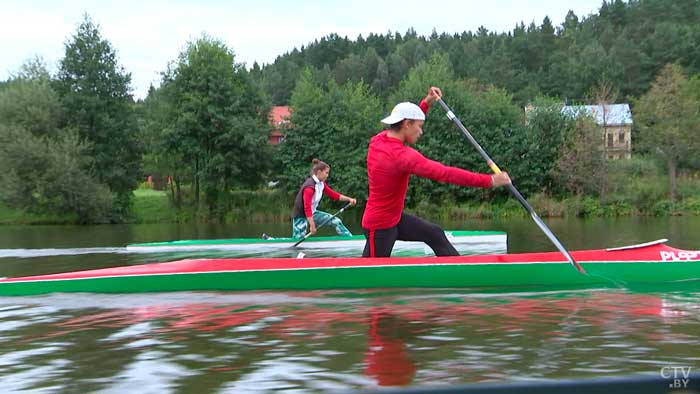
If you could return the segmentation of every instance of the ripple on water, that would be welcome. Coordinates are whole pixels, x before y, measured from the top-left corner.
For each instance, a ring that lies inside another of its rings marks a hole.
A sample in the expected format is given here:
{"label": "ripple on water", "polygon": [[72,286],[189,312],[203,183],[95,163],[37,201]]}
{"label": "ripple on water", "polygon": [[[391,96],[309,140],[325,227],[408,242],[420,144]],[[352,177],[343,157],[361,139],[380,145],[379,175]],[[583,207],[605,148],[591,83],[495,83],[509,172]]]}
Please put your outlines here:
{"label": "ripple on water", "polygon": [[698,309],[700,294],[639,294],[614,291],[475,295],[452,290],[430,292],[409,290],[386,293],[371,292],[225,293],[185,293],[134,295],[59,295],[0,299],[0,386],[17,389],[63,387],[90,392],[124,392],[138,386],[140,392],[186,391],[251,392],[286,389],[306,392],[409,384],[450,383],[536,378],[583,377],[657,371],[665,365],[700,367],[696,349],[700,347]]}

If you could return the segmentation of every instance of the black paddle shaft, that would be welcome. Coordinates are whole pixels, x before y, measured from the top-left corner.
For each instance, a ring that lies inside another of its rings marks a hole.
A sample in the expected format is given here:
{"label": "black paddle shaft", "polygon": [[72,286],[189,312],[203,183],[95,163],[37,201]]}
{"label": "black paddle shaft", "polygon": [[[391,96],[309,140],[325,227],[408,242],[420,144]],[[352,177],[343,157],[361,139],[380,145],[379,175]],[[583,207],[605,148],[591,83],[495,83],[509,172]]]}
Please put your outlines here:
{"label": "black paddle shaft", "polygon": [[[549,228],[536,213],[532,207],[512,183],[507,185],[510,192],[527,211],[538,226],[555,246],[579,272],[585,275],[587,273],[580,264],[574,260],[568,251]],[[447,113],[447,117],[461,130],[463,134],[480,154],[494,173],[501,173],[500,169],[474,138],[468,130],[445,102],[439,97],[437,101]]]}
{"label": "black paddle shaft", "polygon": [[[333,218],[337,217],[340,214],[346,209],[350,207],[353,204],[349,203],[348,203],[334,214],[330,217],[317,226],[316,225],[317,230],[323,226],[331,222]],[[294,244],[293,247],[297,246],[311,236],[311,232],[309,232],[301,239]]]}

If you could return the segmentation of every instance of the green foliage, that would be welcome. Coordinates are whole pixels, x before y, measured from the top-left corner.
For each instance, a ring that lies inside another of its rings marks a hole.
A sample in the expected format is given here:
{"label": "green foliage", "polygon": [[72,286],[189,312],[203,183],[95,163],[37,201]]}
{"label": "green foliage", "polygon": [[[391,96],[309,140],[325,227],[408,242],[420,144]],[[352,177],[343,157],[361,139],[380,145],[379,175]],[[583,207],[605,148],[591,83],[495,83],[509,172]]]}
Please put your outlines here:
{"label": "green foliage", "polygon": [[668,170],[670,186],[669,191],[669,197],[673,202],[676,198],[677,169],[688,164],[688,158],[695,158],[700,147],[700,142],[697,137],[700,132],[700,93],[696,90],[699,85],[687,79],[681,67],[677,65],[667,65],[661,71],[648,93],[641,97],[635,105],[642,144],[643,149],[665,161]]}
{"label": "green foliage", "polygon": [[230,192],[230,197],[233,203],[233,208],[228,214],[227,220],[231,221],[241,221],[258,223],[279,222],[288,222],[291,212],[289,196],[281,190],[260,189],[258,190],[238,190]]}
{"label": "green foliage", "polygon": [[133,214],[135,222],[140,223],[175,223],[181,221],[178,211],[173,209],[168,196],[166,192],[147,189],[138,189],[134,191],[133,208]]}
{"label": "green foliage", "polygon": [[668,216],[674,213],[675,205],[673,201],[666,199],[658,201],[654,204],[652,208],[650,213],[655,216]]}
{"label": "green foliage", "polygon": [[[288,195],[278,190],[260,189],[258,190],[231,190],[228,194],[228,198],[231,202],[232,208],[227,212],[224,218],[226,222],[252,222],[257,223],[288,222],[290,211]],[[174,209],[167,192],[147,189],[136,189],[134,193],[134,219],[136,223],[191,223],[211,218],[203,217],[191,206],[184,206],[179,209]]]}
{"label": "green foliage", "polygon": [[582,197],[580,196],[576,196],[569,199],[565,200],[565,210],[574,216],[581,217],[589,217],[602,216],[604,212],[598,199],[587,196]]}
{"label": "green foliage", "polygon": [[271,151],[267,143],[269,106],[263,93],[241,65],[235,63],[233,52],[220,41],[205,36],[189,44],[180,55],[173,69],[165,74],[161,88],[152,92],[145,104],[147,110],[154,111],[143,121],[142,136],[145,141],[152,142],[156,153],[149,158],[151,169],[167,171],[165,175],[188,179],[192,184],[195,205],[199,206],[200,195],[208,214],[221,219],[232,205],[226,194],[234,187],[254,187],[262,183],[265,174],[271,167]]}
{"label": "green foliage", "polygon": [[603,207],[603,216],[608,217],[616,217],[631,216],[639,213],[637,209],[627,201],[617,201],[608,204]]}
{"label": "green foliage", "polygon": [[678,193],[679,198],[683,200],[687,199],[691,199],[700,196],[700,179],[696,176],[694,177],[687,176],[679,178]]}
{"label": "green foliage", "polygon": [[519,187],[526,193],[530,190],[535,191],[556,191],[560,184],[553,170],[562,153],[561,149],[565,142],[572,134],[575,127],[575,121],[569,116],[561,112],[562,104],[553,99],[541,96],[534,101],[533,106],[526,111],[526,126],[523,132],[522,141],[516,148],[514,158],[527,167],[520,177],[516,178]]}
{"label": "green foliage", "polygon": [[681,206],[681,209],[686,212],[696,215],[700,215],[700,197],[693,197],[684,200]]}
{"label": "green foliage", "polygon": [[[520,109],[511,103],[511,97],[503,90],[471,81],[462,81],[455,78],[447,57],[436,54],[410,71],[408,76],[390,98],[387,112],[398,102],[406,101],[417,102],[426,95],[429,86],[440,86],[448,103],[477,140],[503,170],[512,173],[515,178],[526,173],[525,167],[517,157],[523,136],[520,120]],[[445,164],[479,172],[489,172],[484,161],[462,134],[444,114],[443,109],[436,105],[431,110],[423,127],[424,133],[415,148],[427,157]],[[460,202],[483,197],[493,192],[438,183],[425,179],[413,179],[407,197],[408,206],[412,206],[425,197],[434,200],[452,200]]]}
{"label": "green foliage", "polygon": [[697,0],[680,1],[646,0],[603,2],[597,14],[579,17],[570,10],[561,26],[554,26],[548,16],[539,23],[518,23],[512,31],[500,33],[490,32],[481,26],[476,32],[466,31],[459,34],[434,33],[429,36],[418,36],[412,28],[403,35],[396,33],[372,34],[366,39],[360,36],[355,41],[333,34],[278,57],[274,63],[264,66],[259,74],[275,104],[288,104],[296,81],[304,67],[311,67],[316,71],[326,68],[339,81],[365,81],[381,99],[389,97],[412,68],[437,53],[447,56],[459,79],[474,79],[508,90],[519,104],[524,105],[541,94],[568,101],[581,101],[592,87],[604,81],[612,81],[625,101],[640,96],[647,91],[655,76],[664,64],[678,62],[692,75],[700,74],[700,8]]}
{"label": "green foliage", "polygon": [[649,156],[636,155],[627,160],[616,160],[608,162],[608,171],[617,183],[623,183],[625,179],[633,178],[642,178],[657,177],[661,175],[662,173],[660,165],[653,157]]}
{"label": "green foliage", "polygon": [[16,220],[34,222],[97,222],[105,220],[112,205],[112,195],[108,187],[98,181],[94,174],[93,161],[89,154],[91,146],[79,137],[75,131],[59,127],[63,114],[58,95],[51,87],[48,73],[42,63],[36,59],[24,64],[15,78],[10,80],[0,92],[0,185],[0,202],[23,213]]}
{"label": "green foliage", "polygon": [[0,121],[5,124],[13,124],[21,127],[37,136],[45,136],[57,132],[61,115],[61,106],[57,94],[51,87],[48,79],[33,79],[31,74],[8,81],[5,87],[0,93]]}
{"label": "green foliage", "polygon": [[0,125],[0,184],[4,185],[0,192],[0,199],[10,207],[22,209],[34,213],[74,214],[79,223],[101,222],[107,215],[112,204],[112,195],[106,186],[97,182],[91,174],[91,162],[86,153],[89,148],[85,143],[81,142],[75,133],[65,132],[58,138],[37,137],[20,127]]}
{"label": "green foliage", "polygon": [[5,205],[0,200],[0,225],[18,225],[16,224],[25,225],[60,224],[74,224],[78,222],[77,218],[72,214],[40,213],[27,212],[21,209],[11,208]]}
{"label": "green foliage", "polygon": [[564,216],[566,209],[565,203],[549,197],[543,193],[539,193],[532,196],[529,200],[529,202],[538,214],[543,217],[560,217]]}
{"label": "green foliage", "polygon": [[570,127],[570,120],[562,115],[560,103],[556,103],[540,98],[534,102],[534,109],[526,111],[527,122],[525,142],[520,155],[521,160],[530,163],[528,176],[518,181],[520,187],[531,188],[540,187],[544,190],[553,190],[555,185],[551,176],[556,160],[560,154],[559,150]]}
{"label": "green foliage", "polygon": [[145,100],[137,105],[137,109],[139,129],[139,144],[147,148],[142,153],[142,168],[144,174],[160,176],[166,179],[170,177],[172,181],[170,189],[170,198],[176,208],[181,208],[183,203],[182,184],[183,180],[192,175],[192,171],[186,166],[183,166],[183,151],[175,140],[168,139],[171,128],[172,109],[170,104],[175,100],[172,95],[173,89],[171,84],[164,84],[158,89],[151,87]]}
{"label": "green foliage", "polygon": [[627,160],[620,160],[609,162],[608,167],[606,193],[602,200],[606,204],[611,205],[624,203],[633,207],[635,211],[646,214],[651,214],[656,203],[664,198],[668,191],[667,179],[662,175],[657,163],[650,157],[638,157]]}
{"label": "green foliage", "polygon": [[272,99],[273,103],[280,105],[287,104],[290,100],[291,94],[303,68],[302,63],[298,63],[290,60],[277,60],[275,63],[275,69],[260,74],[260,78],[263,85]]}
{"label": "green foliage", "polygon": [[131,76],[118,65],[115,51],[109,41],[103,39],[98,26],[86,15],[76,32],[66,44],[65,57],[60,61],[58,74],[54,86],[60,97],[63,108],[65,126],[76,130],[81,139],[87,141],[87,154],[94,160],[95,173],[100,181],[105,183],[115,195],[114,220],[120,220],[128,213],[133,189],[135,189],[139,172],[139,151],[136,138],[136,125],[130,90]]}
{"label": "green foliage", "polygon": [[366,152],[369,139],[380,130],[381,108],[378,99],[370,93],[368,87],[363,82],[351,83],[340,86],[332,80],[325,84],[320,84],[310,70],[305,70],[292,95],[292,105],[291,126],[284,143],[278,148],[281,168],[277,178],[286,192],[293,196],[309,173],[312,158],[318,158],[328,163],[332,167],[329,182],[337,191],[364,201],[367,196]]}
{"label": "green foliage", "polygon": [[577,195],[601,195],[607,186],[607,169],[608,163],[604,158],[601,150],[600,143],[603,132],[591,118],[583,117],[571,122],[574,129],[569,131],[563,144],[559,146],[559,155],[551,171],[552,181],[555,185],[561,185],[561,189],[565,190],[569,193]]}
{"label": "green foliage", "polygon": [[[700,121],[700,11],[697,0],[679,1],[648,0],[603,2],[598,13],[580,18],[570,11],[561,26],[553,26],[548,16],[541,23],[517,24],[511,33],[494,33],[482,28],[474,32],[420,36],[412,29],[405,33],[373,34],[353,40],[333,34],[279,57],[274,63],[246,71],[226,45],[207,36],[190,43],[165,72],[160,87],[151,89],[145,101],[134,103],[130,93],[131,76],[117,62],[116,52],[88,16],[68,40],[55,80],[40,58],[30,60],[10,80],[0,83],[0,202],[19,213],[18,220],[67,220],[84,222],[124,220],[139,178],[144,174],[172,178],[166,194],[138,195],[134,214],[158,221],[205,219],[257,220],[286,216],[293,195],[308,172],[311,157],[317,157],[332,164],[330,183],[341,192],[365,200],[367,192],[365,159],[368,140],[382,128],[378,121],[399,101],[417,102],[431,85],[443,88],[445,98],[480,143],[543,215],[614,216],[640,214],[698,213],[699,183],[685,175],[685,170],[700,168],[698,130]],[[619,101],[642,97],[633,103],[635,151],[648,156],[612,162],[602,161],[595,144],[595,125],[561,114],[561,104],[588,98],[599,86],[619,93]],[[503,192],[454,187],[414,178],[407,197],[407,207],[432,217],[506,217],[524,211]],[[480,172],[490,170],[438,107],[430,113],[417,149],[434,160]],[[292,128],[275,153],[267,143],[269,102],[293,105]],[[281,181],[280,191],[242,192],[234,190],[258,188],[272,174]],[[524,118],[521,107],[531,103],[538,109]],[[674,203],[676,191],[682,202]]]}

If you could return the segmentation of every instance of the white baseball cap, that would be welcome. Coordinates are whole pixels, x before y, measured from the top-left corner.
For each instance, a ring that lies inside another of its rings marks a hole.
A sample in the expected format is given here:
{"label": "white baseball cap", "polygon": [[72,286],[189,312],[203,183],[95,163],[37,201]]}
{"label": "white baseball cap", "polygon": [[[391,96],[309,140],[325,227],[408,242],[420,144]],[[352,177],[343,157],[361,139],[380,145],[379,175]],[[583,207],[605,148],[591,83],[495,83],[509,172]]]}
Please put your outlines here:
{"label": "white baseball cap", "polygon": [[399,122],[405,119],[418,120],[425,120],[425,115],[419,106],[413,103],[409,102],[403,102],[396,105],[389,116],[380,121],[384,124],[391,125]]}

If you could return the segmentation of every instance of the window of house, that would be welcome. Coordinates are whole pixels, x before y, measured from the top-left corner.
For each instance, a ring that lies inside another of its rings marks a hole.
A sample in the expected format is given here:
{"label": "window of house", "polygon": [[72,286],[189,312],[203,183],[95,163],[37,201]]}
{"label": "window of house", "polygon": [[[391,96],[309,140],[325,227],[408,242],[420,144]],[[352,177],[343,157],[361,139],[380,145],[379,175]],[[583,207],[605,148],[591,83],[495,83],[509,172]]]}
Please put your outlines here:
{"label": "window of house", "polygon": [[613,135],[612,133],[608,133],[607,136],[607,146],[609,147],[613,147]]}
{"label": "window of house", "polygon": [[619,138],[618,142],[621,144],[624,144],[625,142],[625,133],[624,131],[620,131],[619,134]]}

